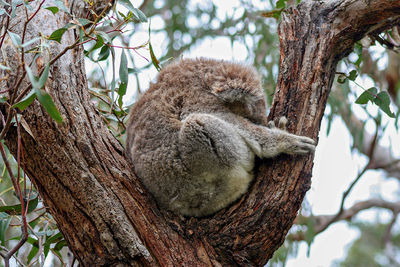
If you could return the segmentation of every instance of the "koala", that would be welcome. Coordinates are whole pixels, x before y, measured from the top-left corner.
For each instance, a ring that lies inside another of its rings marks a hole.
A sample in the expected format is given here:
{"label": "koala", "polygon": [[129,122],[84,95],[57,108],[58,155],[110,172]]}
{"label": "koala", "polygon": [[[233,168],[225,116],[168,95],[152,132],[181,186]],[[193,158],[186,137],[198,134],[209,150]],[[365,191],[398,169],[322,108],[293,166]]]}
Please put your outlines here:
{"label": "koala", "polygon": [[304,155],[314,150],[315,144],[313,140],[307,137],[291,134],[285,131],[287,119],[282,118],[277,128],[273,123],[267,123],[265,99],[259,75],[252,67],[230,62],[202,58],[180,60],[162,68],[157,79],[132,108],[128,122],[126,151],[133,164],[136,174],[155,198],[160,206],[182,215],[200,217],[210,215],[228,206],[247,191],[250,183],[254,177],[253,172],[255,157],[264,158],[271,158],[283,153],[291,155]]}

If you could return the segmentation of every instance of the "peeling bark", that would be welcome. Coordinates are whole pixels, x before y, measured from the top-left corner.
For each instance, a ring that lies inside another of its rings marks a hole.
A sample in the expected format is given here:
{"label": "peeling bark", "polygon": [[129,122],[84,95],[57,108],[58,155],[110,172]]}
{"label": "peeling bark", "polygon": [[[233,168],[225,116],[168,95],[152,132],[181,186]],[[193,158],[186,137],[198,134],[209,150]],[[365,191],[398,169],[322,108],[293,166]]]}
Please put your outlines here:
{"label": "peeling bark", "polygon": [[[297,157],[281,156],[273,160],[259,162],[256,180],[248,193],[232,206],[211,217],[200,219],[179,218],[167,212],[159,210],[153,200],[135,176],[121,146],[108,130],[90,101],[87,88],[82,48],[67,52],[51,69],[51,76],[46,86],[47,91],[51,94],[65,120],[64,124],[58,125],[45,113],[39,104],[35,103],[22,113],[33,136],[26,132],[22,134],[27,172],[56,221],[70,248],[83,266],[114,266],[119,264],[125,266],[263,266],[282,243],[295,218],[304,196],[310,186],[313,156]],[[400,1],[380,0],[351,0],[321,1],[307,0],[283,13],[279,31],[281,46],[280,72],[270,118],[276,118],[285,115],[289,120],[289,130],[295,133],[310,136],[316,140],[328,95],[334,78],[337,61],[351,51],[354,43],[368,33],[381,31],[400,22]],[[29,37],[37,36],[39,32],[47,34],[64,25],[70,18],[61,15],[54,17],[42,9],[28,27]],[[52,45],[51,56],[74,41],[74,32],[67,32],[63,38],[62,45]],[[5,139],[11,151],[16,149],[14,128]],[[4,45],[2,60],[11,62],[13,55],[10,46]],[[85,14],[80,5],[71,5],[74,14]],[[21,20],[13,30],[20,31],[24,15],[14,18]],[[97,0],[98,5],[105,5],[106,1]]]}

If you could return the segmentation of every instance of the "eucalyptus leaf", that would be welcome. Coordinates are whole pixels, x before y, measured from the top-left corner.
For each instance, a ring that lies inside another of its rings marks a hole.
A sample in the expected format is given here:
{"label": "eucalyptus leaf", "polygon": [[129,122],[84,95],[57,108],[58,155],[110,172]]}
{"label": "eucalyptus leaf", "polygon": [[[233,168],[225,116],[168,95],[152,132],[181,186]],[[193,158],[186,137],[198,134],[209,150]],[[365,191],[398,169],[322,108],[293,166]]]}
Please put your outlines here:
{"label": "eucalyptus leaf", "polygon": [[128,66],[127,58],[124,50],[122,50],[121,55],[120,63],[119,74],[121,81],[121,82],[126,83],[128,82],[128,69],[127,64]]}
{"label": "eucalyptus leaf", "polygon": [[369,100],[370,101],[373,102],[375,97],[377,93],[377,88],[373,87],[371,87],[365,91],[356,99],[355,103],[358,104],[367,104]]}
{"label": "eucalyptus leaf", "polygon": [[161,69],[161,65],[160,67],[159,62],[155,55],[150,41],[149,42],[149,47],[150,55],[152,62],[152,63],[157,70],[158,71],[162,70]]}
{"label": "eucalyptus leaf", "polygon": [[386,91],[383,91],[379,92],[373,102],[384,112],[390,117],[394,118],[395,116],[395,115],[390,109],[390,98],[387,92]]}
{"label": "eucalyptus leaf", "polygon": [[81,18],[78,19],[78,20],[81,26],[85,26],[93,23],[93,22],[87,19]]}
{"label": "eucalyptus leaf", "polygon": [[40,89],[36,89],[36,94],[39,101],[51,117],[58,123],[62,123],[63,121],[63,119],[56,106],[53,100],[49,94],[45,91]]}
{"label": "eucalyptus leaf", "polygon": [[34,43],[39,40],[41,39],[37,37],[35,38],[34,38],[28,41],[21,45],[21,47],[25,48],[30,45]]}
{"label": "eucalyptus leaf", "polygon": [[59,8],[55,6],[49,6],[51,7],[46,7],[44,8],[52,12],[54,15],[58,13],[59,12]]}
{"label": "eucalyptus leaf", "polygon": [[347,77],[345,75],[341,74],[340,74],[337,79],[337,82],[342,84],[346,82],[345,81],[347,80]]}
{"label": "eucalyptus leaf", "polygon": [[1,217],[0,218],[0,237],[1,245],[5,246],[6,241],[5,236],[6,238],[6,232],[9,227],[9,225],[11,221],[11,217],[6,213],[2,212],[0,212]]}
{"label": "eucalyptus leaf", "polygon": [[[14,205],[0,206],[0,212],[4,212],[10,215],[20,215],[21,213],[21,208],[22,208],[21,204],[18,204]],[[34,191],[32,191],[30,195],[29,200],[28,213],[32,212],[37,206],[38,204],[38,193]]]}
{"label": "eucalyptus leaf", "polygon": [[106,45],[104,45],[100,51],[99,56],[98,54],[98,59],[94,61],[97,61],[95,62],[106,60],[109,56],[110,52],[110,48]]}
{"label": "eucalyptus leaf", "polygon": [[38,253],[39,252],[39,248],[35,246],[32,246],[30,251],[27,257],[27,263],[29,264],[32,260]]}
{"label": "eucalyptus leaf", "polygon": [[49,36],[49,38],[47,39],[56,41],[60,43],[61,43],[61,41],[63,34],[69,29],[64,28],[60,28],[56,30]]}
{"label": "eucalyptus leaf", "polygon": [[52,33],[51,34],[48,38],[49,40],[53,40],[58,42],[61,43],[61,41],[62,37],[67,30],[77,25],[71,23],[67,23],[65,26],[56,30]]}
{"label": "eucalyptus leaf", "polygon": [[0,65],[0,70],[5,70],[9,71],[12,69],[10,67],[2,65],[1,63]]}
{"label": "eucalyptus leaf", "polygon": [[287,0],[278,0],[276,3],[276,8],[281,9],[281,8],[285,8]]}
{"label": "eucalyptus leaf", "polygon": [[84,54],[88,54],[100,48],[104,45],[104,39],[100,36],[102,35],[96,35],[96,43]]}
{"label": "eucalyptus leaf", "polygon": [[20,47],[22,43],[21,38],[18,34],[8,31],[7,31],[11,39],[11,40],[16,47]]}
{"label": "eucalyptus leaf", "polygon": [[27,95],[20,101],[11,106],[13,107],[11,108],[17,108],[21,110],[19,111],[22,111],[28,107],[36,98],[36,94],[34,89],[32,89],[30,93]]}
{"label": "eucalyptus leaf", "polygon": [[356,70],[353,70],[349,73],[348,78],[349,80],[353,81],[357,78],[358,74]]}
{"label": "eucalyptus leaf", "polygon": [[38,86],[40,89],[43,88],[48,78],[49,70],[50,66],[51,65],[47,64],[42,74],[38,80]]}
{"label": "eucalyptus leaf", "polygon": [[69,14],[70,14],[70,13],[69,9],[65,6],[63,1],[61,0],[55,0],[55,3],[59,9]]}
{"label": "eucalyptus leaf", "polygon": [[129,10],[135,16],[136,20],[140,21],[141,22],[147,22],[147,19],[145,15],[138,9],[134,7],[130,1],[131,0],[118,0],[119,5],[120,4]]}

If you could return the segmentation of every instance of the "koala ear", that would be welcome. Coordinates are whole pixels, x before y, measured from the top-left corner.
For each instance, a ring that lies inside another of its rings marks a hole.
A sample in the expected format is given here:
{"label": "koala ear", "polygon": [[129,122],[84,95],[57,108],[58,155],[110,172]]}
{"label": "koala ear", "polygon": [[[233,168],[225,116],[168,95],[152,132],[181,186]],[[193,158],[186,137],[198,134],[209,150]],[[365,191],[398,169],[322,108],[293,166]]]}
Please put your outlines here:
{"label": "koala ear", "polygon": [[218,82],[214,83],[211,87],[211,93],[223,102],[228,103],[238,102],[245,103],[252,103],[258,100],[264,96],[262,95],[257,95],[252,88],[248,88],[244,83],[237,80],[229,80],[231,81]]}

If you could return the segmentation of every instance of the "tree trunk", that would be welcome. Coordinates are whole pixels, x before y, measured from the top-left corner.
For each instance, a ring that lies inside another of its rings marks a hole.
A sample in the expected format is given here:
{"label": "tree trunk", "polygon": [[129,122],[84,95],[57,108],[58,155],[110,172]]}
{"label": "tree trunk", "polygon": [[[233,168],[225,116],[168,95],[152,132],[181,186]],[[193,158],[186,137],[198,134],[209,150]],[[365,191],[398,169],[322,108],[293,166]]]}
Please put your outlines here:
{"label": "tree trunk", "polygon": [[[257,177],[249,191],[235,204],[211,217],[201,219],[177,217],[165,211],[161,211],[136,177],[120,143],[110,133],[90,101],[85,73],[82,47],[69,51],[51,67],[46,89],[52,96],[64,119],[64,123],[60,125],[53,121],[36,101],[22,113],[31,133],[24,131],[22,136],[27,172],[56,221],[70,248],[83,266],[226,266],[263,266],[282,243],[295,218],[305,194],[310,186],[313,155],[306,157],[281,156],[273,160],[261,161],[256,172]],[[330,89],[334,79],[337,62],[351,51],[354,43],[368,33],[380,32],[400,22],[400,1],[382,0],[347,0],[323,1],[305,0],[296,7],[283,12],[279,30],[281,45],[280,71],[272,108],[269,115],[271,119],[285,115],[289,120],[289,130],[294,133],[310,136],[316,139]],[[59,12],[55,17],[47,10],[41,10],[27,26],[27,41],[41,33],[48,35],[71,19]],[[68,31],[63,37],[61,45],[52,45],[49,57],[53,56],[75,40],[74,32]],[[4,43],[2,60],[12,66],[16,53],[9,40]],[[16,152],[16,132],[13,128],[6,137],[6,142],[11,151]],[[80,0],[68,1],[74,14],[86,14]],[[22,31],[25,18],[23,11],[14,18],[13,23],[20,22],[12,30],[17,33]],[[48,62],[49,58],[41,57],[35,61],[36,69]],[[108,0],[97,0],[96,5],[104,6]],[[6,86],[10,87],[15,78],[10,77]],[[26,87],[27,81],[19,87]]]}

